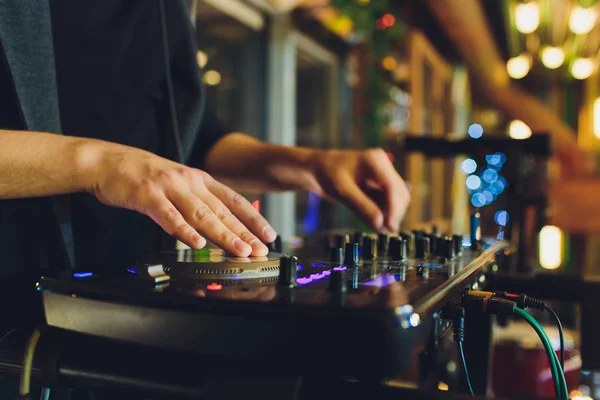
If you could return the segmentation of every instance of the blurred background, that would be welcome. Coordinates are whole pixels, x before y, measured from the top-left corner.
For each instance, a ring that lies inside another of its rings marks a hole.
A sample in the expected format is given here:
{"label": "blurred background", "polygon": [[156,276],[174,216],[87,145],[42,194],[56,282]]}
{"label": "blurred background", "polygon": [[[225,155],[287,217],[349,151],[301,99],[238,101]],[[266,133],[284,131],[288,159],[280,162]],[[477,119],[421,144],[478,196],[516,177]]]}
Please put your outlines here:
{"label": "blurred background", "polygon": [[[413,198],[403,229],[418,229],[435,225],[443,232],[467,232],[470,214],[480,213],[482,234],[522,243],[520,261],[527,269],[588,276],[600,275],[600,185],[596,163],[600,148],[600,0],[199,0],[194,3],[198,45],[198,63],[204,70],[204,81],[220,116],[233,128],[270,142],[322,148],[349,148],[382,147],[392,154],[395,166],[410,185]],[[328,229],[362,227],[343,206],[330,204],[309,193],[285,194],[251,198],[262,202],[262,211],[286,240]],[[585,370],[577,379],[572,397],[599,397],[594,391],[600,375]],[[572,341],[576,342],[579,321],[576,307],[562,304],[562,317],[572,332]],[[525,340],[521,332],[497,336]],[[414,138],[431,139],[420,144]],[[577,357],[571,363],[577,371]]]}

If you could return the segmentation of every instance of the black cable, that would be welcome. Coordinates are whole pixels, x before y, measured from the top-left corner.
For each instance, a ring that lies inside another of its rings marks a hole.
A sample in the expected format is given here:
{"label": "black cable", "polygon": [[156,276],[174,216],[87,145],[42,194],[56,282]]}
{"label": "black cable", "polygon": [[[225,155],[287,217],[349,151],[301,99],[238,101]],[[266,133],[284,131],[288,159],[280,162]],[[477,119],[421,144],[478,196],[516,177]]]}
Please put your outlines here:
{"label": "black cable", "polygon": [[171,121],[179,163],[183,164],[185,160],[183,148],[179,131],[178,120],[176,112],[176,108],[171,71],[171,63],[169,51],[166,15],[164,0],[158,0],[160,15],[161,35],[163,51],[166,80],[169,102],[169,106],[171,117]]}
{"label": "black cable", "polygon": [[559,357],[561,369],[562,369],[564,373],[564,354],[565,350],[564,339],[564,335],[562,325],[558,316],[551,308],[546,305],[545,310],[549,312],[552,316],[557,326],[559,335],[560,347],[559,352],[560,350],[560,357]]}
{"label": "black cable", "polygon": [[462,342],[458,342],[459,350],[464,371],[466,381],[471,395],[474,396],[474,392],[471,384],[468,370],[464,353],[463,344]]}

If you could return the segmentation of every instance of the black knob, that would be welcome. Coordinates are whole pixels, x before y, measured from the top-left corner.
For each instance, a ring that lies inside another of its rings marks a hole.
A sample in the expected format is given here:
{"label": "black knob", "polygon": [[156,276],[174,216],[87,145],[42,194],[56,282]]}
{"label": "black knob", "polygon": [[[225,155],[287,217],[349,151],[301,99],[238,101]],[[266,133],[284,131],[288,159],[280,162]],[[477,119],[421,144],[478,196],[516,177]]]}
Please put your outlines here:
{"label": "black knob", "polygon": [[389,243],[389,248],[388,253],[390,257],[394,260],[405,260],[408,255],[408,242],[399,237],[391,237]]}
{"label": "black knob", "polygon": [[332,242],[334,248],[342,248],[342,250],[349,241],[349,235],[347,234],[335,234],[333,238],[333,244]]}
{"label": "black knob", "polygon": [[336,293],[345,292],[347,289],[347,279],[346,270],[333,269],[330,276],[329,283],[329,290]]}
{"label": "black knob", "polygon": [[430,239],[427,237],[420,237],[415,239],[415,254],[416,258],[419,258],[424,259],[429,257],[430,251]]}
{"label": "black knob", "polygon": [[363,238],[362,247],[362,256],[363,260],[373,260],[377,258],[377,249],[375,240],[372,237],[366,236]]}
{"label": "black knob", "polygon": [[445,237],[435,237],[435,254],[441,257],[445,257]]}
{"label": "black knob", "polygon": [[421,230],[414,230],[412,231],[415,238],[423,237],[425,235],[425,231]]}
{"label": "black knob", "polygon": [[325,234],[323,237],[323,248],[326,253],[329,252],[332,247],[332,236],[329,234]]}
{"label": "black knob", "polygon": [[456,234],[452,236],[452,238],[454,245],[454,252],[457,256],[458,255],[462,254],[463,248],[462,244],[463,240],[463,236],[461,235],[456,235]]}
{"label": "black knob", "polygon": [[408,252],[409,254],[414,251],[414,244],[413,246],[414,240],[414,236],[412,233],[408,232],[402,232],[400,235],[402,239],[408,242]]}
{"label": "black knob", "polygon": [[331,248],[330,251],[330,261],[335,264],[340,265],[343,263],[344,257],[344,253],[343,248]]}
{"label": "black knob", "polygon": [[292,287],[292,286],[296,285],[297,275],[297,269],[298,259],[294,256],[283,256],[280,258],[278,286]]}
{"label": "black knob", "polygon": [[359,259],[358,250],[358,244],[356,243],[347,243],[345,248],[345,252],[344,263],[347,266],[351,266],[358,265]]}
{"label": "black knob", "polygon": [[438,226],[434,225],[432,228],[432,234],[435,236],[440,236],[440,230]]}
{"label": "black knob", "polygon": [[443,257],[448,260],[453,259],[455,255],[454,247],[454,243],[453,239],[449,237],[445,237],[443,240]]}
{"label": "black knob", "polygon": [[366,234],[365,232],[354,232],[352,236],[352,241],[353,243],[357,243],[359,246],[361,245]]}
{"label": "black knob", "polygon": [[278,234],[276,238],[272,243],[268,243],[267,246],[269,250],[270,251],[280,253],[282,252],[282,241],[280,236]]}
{"label": "black knob", "polygon": [[389,239],[388,234],[384,233],[380,233],[378,236],[378,253],[380,254],[384,254],[387,252],[388,248],[388,241]]}

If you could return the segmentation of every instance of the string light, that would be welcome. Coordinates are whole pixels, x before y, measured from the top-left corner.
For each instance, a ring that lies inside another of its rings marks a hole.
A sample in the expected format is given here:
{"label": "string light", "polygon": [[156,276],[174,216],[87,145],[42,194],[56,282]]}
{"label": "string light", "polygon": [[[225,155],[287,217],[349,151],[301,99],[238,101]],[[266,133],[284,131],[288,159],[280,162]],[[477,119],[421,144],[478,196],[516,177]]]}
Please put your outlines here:
{"label": "string light", "polygon": [[526,125],[523,121],[517,120],[512,120],[509,126],[509,136],[514,139],[518,139],[520,140],[529,138],[532,134],[532,132],[528,125]]}
{"label": "string light", "polygon": [[571,73],[574,78],[581,80],[586,79],[593,73],[594,67],[594,63],[592,59],[588,58],[579,58],[573,61],[571,68]]}
{"label": "string light", "polygon": [[538,28],[540,20],[540,16],[538,4],[534,2],[529,2],[531,3],[519,4],[517,5],[515,10],[516,14],[515,23],[516,21],[516,27],[519,32],[527,34],[534,32]]}
{"label": "string light", "polygon": [[393,27],[396,21],[395,17],[391,14],[387,13],[381,18],[382,20],[383,25],[388,28],[389,28]]}
{"label": "string light", "polygon": [[383,58],[382,63],[383,68],[388,71],[393,71],[397,66],[397,61],[394,57],[390,56],[387,56]]}
{"label": "string light", "polygon": [[549,47],[544,48],[542,52],[541,58],[542,62],[546,67],[550,69],[554,69],[558,68],[563,64],[565,56],[564,52],[561,48],[557,47]]}
{"label": "string light", "polygon": [[197,54],[197,62],[200,68],[204,68],[207,64],[208,60],[208,58],[207,54],[202,51],[198,51]]}
{"label": "string light", "polygon": [[512,58],[508,60],[507,65],[507,71],[510,77],[514,79],[520,79],[526,76],[530,69],[531,65],[529,57],[524,54]]}
{"label": "string light", "polygon": [[576,34],[586,34],[590,32],[593,28],[597,19],[597,15],[594,9],[590,8],[587,9],[580,6],[576,6],[572,10],[569,21],[569,27],[572,32]]}
{"label": "string light", "polygon": [[209,70],[204,73],[204,81],[207,85],[211,86],[215,86],[220,84],[222,79],[221,74],[217,71],[213,70]]}

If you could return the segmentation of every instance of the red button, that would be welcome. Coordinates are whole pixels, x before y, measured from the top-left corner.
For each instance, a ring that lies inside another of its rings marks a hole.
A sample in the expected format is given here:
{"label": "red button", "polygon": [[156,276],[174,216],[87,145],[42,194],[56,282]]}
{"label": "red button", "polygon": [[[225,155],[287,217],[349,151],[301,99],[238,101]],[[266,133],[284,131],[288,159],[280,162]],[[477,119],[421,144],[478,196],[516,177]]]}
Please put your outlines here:
{"label": "red button", "polygon": [[220,290],[222,289],[222,285],[217,283],[211,283],[206,286],[207,291],[208,290]]}

